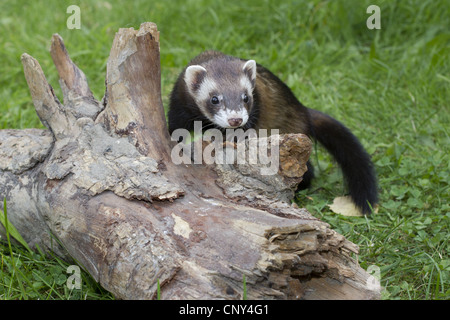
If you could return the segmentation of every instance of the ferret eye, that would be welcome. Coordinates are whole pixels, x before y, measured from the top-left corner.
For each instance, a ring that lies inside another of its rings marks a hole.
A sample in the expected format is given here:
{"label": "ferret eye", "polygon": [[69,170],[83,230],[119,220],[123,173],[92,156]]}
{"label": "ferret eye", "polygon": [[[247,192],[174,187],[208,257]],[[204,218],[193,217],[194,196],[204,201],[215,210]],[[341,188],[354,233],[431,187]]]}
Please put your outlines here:
{"label": "ferret eye", "polygon": [[242,96],[244,103],[248,103],[249,99],[250,98],[246,95],[248,94],[243,94],[243,98]]}
{"label": "ferret eye", "polygon": [[213,96],[211,99],[211,103],[214,104],[219,104],[220,101],[218,97],[217,96]]}

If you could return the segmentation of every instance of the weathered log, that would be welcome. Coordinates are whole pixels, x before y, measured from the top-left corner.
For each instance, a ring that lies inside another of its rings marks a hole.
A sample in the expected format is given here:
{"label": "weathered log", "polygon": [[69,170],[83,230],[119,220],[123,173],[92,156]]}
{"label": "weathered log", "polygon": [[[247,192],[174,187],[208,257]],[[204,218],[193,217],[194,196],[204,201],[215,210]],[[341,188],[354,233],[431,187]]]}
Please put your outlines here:
{"label": "weathered log", "polygon": [[[159,52],[159,34],[154,23],[143,23],[139,30],[120,28],[114,40],[107,66],[105,97],[100,103],[93,97],[84,74],[71,60],[59,35],[53,35],[51,55],[59,73],[64,102],[60,103],[37,61],[26,53],[21,56],[25,75],[38,116],[49,130],[0,130],[0,196],[6,197],[10,219],[28,243],[73,258],[105,288],[121,299],[150,299],[155,297],[158,278],[161,285],[161,299],[238,299],[242,297],[242,277],[246,276],[248,299],[373,299],[379,297],[379,290],[368,282],[372,280],[352,256],[358,252],[358,247],[307,212],[289,203],[306,168],[312,142],[305,136],[293,134],[257,139],[268,144],[268,152],[279,152],[279,166],[276,174],[268,176],[261,173],[262,164],[208,164],[176,165],[170,157],[176,142],[169,137],[161,98]],[[243,142],[245,151],[249,148],[249,141]],[[0,236],[6,231],[0,225]]]}

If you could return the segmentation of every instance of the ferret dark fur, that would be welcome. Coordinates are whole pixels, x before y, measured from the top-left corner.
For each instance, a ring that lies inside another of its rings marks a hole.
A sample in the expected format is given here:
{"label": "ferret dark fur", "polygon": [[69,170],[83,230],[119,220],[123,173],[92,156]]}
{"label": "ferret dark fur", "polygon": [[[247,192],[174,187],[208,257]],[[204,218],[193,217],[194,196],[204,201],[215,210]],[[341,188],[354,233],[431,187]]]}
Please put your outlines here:
{"label": "ferret dark fur", "polygon": [[[370,157],[353,133],[337,120],[319,111],[308,108],[301,104],[285,83],[267,69],[251,60],[245,60],[226,55],[216,51],[207,51],[194,58],[181,73],[172,90],[168,115],[170,133],[179,128],[193,130],[194,121],[202,121],[204,129],[216,127],[223,129],[240,123],[239,127],[246,129],[278,129],[280,133],[302,133],[321,143],[334,158],[340,166],[352,200],[365,214],[369,214],[377,202],[377,186],[375,173]],[[308,168],[298,189],[304,189],[309,186],[314,175],[313,167],[308,160]],[[219,112],[223,113],[221,117],[217,117]],[[224,123],[228,120],[231,125]]]}

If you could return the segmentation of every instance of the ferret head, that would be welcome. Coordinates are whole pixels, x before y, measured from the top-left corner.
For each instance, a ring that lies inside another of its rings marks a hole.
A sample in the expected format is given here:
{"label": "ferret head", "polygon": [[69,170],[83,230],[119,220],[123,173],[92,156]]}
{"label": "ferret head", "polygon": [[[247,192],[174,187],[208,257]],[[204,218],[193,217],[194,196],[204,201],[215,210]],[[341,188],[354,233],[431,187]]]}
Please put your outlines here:
{"label": "ferret head", "polygon": [[253,89],[255,84],[256,74],[256,62],[253,60],[243,61],[239,59],[221,58],[217,58],[206,62],[201,65],[190,65],[185,71],[184,79],[187,86],[188,91],[195,101],[203,115],[216,125],[222,128],[236,128],[244,126],[248,121],[250,112],[253,104]]}

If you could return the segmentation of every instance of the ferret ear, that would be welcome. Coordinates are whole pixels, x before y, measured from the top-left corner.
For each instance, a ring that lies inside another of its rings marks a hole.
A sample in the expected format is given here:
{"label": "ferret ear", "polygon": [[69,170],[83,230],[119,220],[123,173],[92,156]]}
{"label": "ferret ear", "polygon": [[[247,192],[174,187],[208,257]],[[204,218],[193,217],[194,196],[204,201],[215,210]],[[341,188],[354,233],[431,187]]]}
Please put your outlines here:
{"label": "ferret ear", "polygon": [[256,64],[255,60],[249,60],[244,64],[243,69],[243,70],[251,80],[253,86],[254,86],[256,78]]}
{"label": "ferret ear", "polygon": [[189,90],[193,92],[197,91],[199,89],[202,82],[205,77],[207,72],[205,68],[199,65],[193,65],[186,68],[184,79]]}

